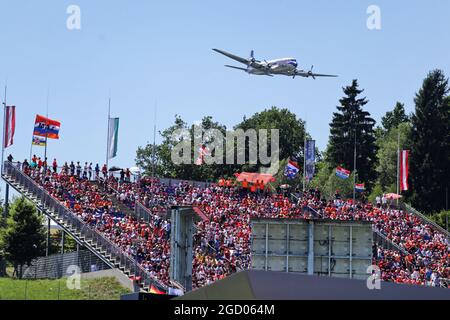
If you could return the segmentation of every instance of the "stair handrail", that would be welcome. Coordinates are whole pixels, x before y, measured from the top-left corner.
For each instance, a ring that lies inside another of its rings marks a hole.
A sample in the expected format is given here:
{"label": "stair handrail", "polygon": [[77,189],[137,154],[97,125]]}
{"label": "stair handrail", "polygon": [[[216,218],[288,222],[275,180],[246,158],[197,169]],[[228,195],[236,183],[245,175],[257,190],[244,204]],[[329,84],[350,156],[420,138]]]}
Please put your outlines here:
{"label": "stair handrail", "polygon": [[161,217],[156,214],[155,214],[148,208],[139,201],[137,199],[135,202],[135,214],[137,218],[142,218],[140,212],[141,211],[143,211],[147,217],[144,217],[144,220],[149,221],[151,217],[153,219],[158,219]]}
{"label": "stair handrail", "polygon": [[430,225],[450,239],[450,232],[446,230],[440,226],[435,222],[421,213],[410,205],[406,203],[403,202],[401,205],[402,209],[406,212],[408,212],[414,215],[420,219],[425,223]]}
{"label": "stair handrail", "polygon": [[402,247],[386,237],[380,230],[378,230],[373,226],[372,228],[374,236],[374,241],[378,244],[384,247],[384,248],[392,250],[393,249],[405,255],[409,254],[406,249]]}
{"label": "stair handrail", "polygon": [[4,161],[3,174],[9,175],[22,182],[26,181],[29,185],[23,184],[25,187],[29,188],[44,205],[44,207],[51,207],[53,204],[53,209],[60,217],[62,216],[69,220],[70,224],[76,224],[81,234],[85,233],[85,237],[96,241],[108,253],[107,249],[110,249],[110,253],[116,258],[119,258],[121,264],[124,264],[125,268],[129,268],[130,272],[145,279],[144,282],[147,281],[165,289],[168,287],[160,282],[146,271],[135,259],[125,252],[109,239],[96,230],[92,228],[66,207],[61,204],[61,202],[54,197],[46,190],[25,174],[18,168],[14,166],[11,162]]}

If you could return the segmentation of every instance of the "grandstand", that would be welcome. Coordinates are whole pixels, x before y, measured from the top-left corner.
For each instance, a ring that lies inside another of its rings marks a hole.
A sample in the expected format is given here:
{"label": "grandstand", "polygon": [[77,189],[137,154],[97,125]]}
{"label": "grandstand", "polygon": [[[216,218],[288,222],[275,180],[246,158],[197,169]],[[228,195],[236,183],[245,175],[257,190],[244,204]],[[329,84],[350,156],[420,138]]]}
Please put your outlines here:
{"label": "grandstand", "polygon": [[93,177],[92,181],[63,167],[56,172],[43,168],[32,168],[27,162],[21,163],[5,162],[2,177],[7,183],[34,203],[40,211],[56,222],[60,227],[99,259],[106,266],[119,269],[131,279],[135,280],[143,291],[149,291],[152,287],[165,292],[180,285],[173,282],[169,278],[170,235],[171,229],[167,212],[171,206],[192,206],[206,218],[197,223],[194,239],[193,288],[199,288],[224,278],[237,271],[250,269],[251,263],[251,218],[299,219],[320,219],[366,221],[371,222],[374,236],[373,263],[380,267],[382,280],[390,282],[432,286],[449,287],[450,269],[450,236],[408,208],[376,207],[369,203],[354,203],[350,200],[331,199],[325,201],[313,190],[292,198],[267,191],[253,193],[236,186],[225,187],[210,183],[144,177],[135,182],[120,179],[111,175]]}

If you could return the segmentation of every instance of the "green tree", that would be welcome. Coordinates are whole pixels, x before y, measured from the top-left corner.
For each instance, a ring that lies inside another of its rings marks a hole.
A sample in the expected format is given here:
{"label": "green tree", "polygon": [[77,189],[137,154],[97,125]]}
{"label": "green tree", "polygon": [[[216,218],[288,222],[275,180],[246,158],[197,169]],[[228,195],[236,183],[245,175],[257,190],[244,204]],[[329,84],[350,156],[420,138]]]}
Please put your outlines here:
{"label": "green tree", "polygon": [[374,130],[375,120],[370,117],[370,113],[362,109],[368,102],[365,97],[362,98],[358,97],[364,90],[359,89],[357,80],[353,80],[352,85],[343,88],[345,96],[339,100],[341,106],[337,106],[338,112],[334,112],[332,120],[330,124],[330,133],[329,144],[327,150],[327,160],[331,168],[341,165],[349,170],[353,170],[354,164],[354,147],[356,141],[356,166],[358,177],[358,181],[364,182],[369,190],[376,177],[376,173],[375,168],[377,147],[375,143],[375,134]]}
{"label": "green tree", "polygon": [[[220,131],[224,138],[222,142],[224,151],[222,164],[204,164],[200,166],[194,164],[196,151],[200,147],[194,145],[194,125],[190,126],[178,116],[176,116],[174,125],[160,132],[163,142],[155,148],[155,171],[157,176],[196,180],[216,180],[221,177],[232,177],[234,173],[242,171],[259,171],[263,165],[259,162],[255,165],[250,165],[248,155],[249,143],[246,139],[245,151],[246,163],[242,165],[236,164],[226,164],[226,156],[228,152],[234,152],[234,158],[237,159],[237,140],[228,151],[225,139],[227,135],[227,127],[213,120],[210,116],[204,117],[199,125],[205,130],[216,129]],[[279,129],[280,160],[286,159],[290,156],[296,157],[301,164],[303,160],[304,122],[286,108],[281,109],[272,107],[254,115],[238,124],[233,128],[244,130],[253,129],[258,133],[260,129],[267,129],[269,146],[270,144],[270,129]],[[186,137],[174,135],[175,130],[186,130],[191,140],[191,164],[174,164],[171,157],[172,149]],[[138,148],[136,156],[136,164],[144,170],[146,174],[151,174],[153,159],[153,144]],[[205,135],[202,140],[206,145],[215,140]]]}
{"label": "green tree", "polygon": [[396,192],[397,176],[398,141],[401,149],[410,149],[410,143],[409,138],[411,127],[409,122],[399,123],[398,127],[393,127],[382,137],[377,140],[378,149],[377,156],[377,165],[376,170],[378,174],[378,180],[381,190],[388,192]]}
{"label": "green tree", "polygon": [[3,213],[3,211],[4,207],[2,202],[0,200],[0,277],[5,276],[6,274],[6,255],[3,248],[4,248],[3,243],[3,235],[6,229],[7,224],[7,220]]}
{"label": "green tree", "polygon": [[44,254],[46,237],[42,218],[37,214],[35,206],[29,202],[23,197],[15,199],[11,207],[6,229],[2,235],[2,248],[6,255],[8,260],[13,264],[15,272],[18,278],[22,277],[24,265],[29,265],[33,259]]}
{"label": "green tree", "polygon": [[430,213],[438,211],[444,208],[445,202],[445,188],[449,185],[450,169],[450,146],[449,137],[450,121],[449,111],[450,105],[448,95],[449,91],[448,80],[441,70],[435,70],[430,72],[424,80],[421,88],[415,98],[415,111],[412,117],[411,146],[410,165],[411,199],[413,206],[425,212]]}
{"label": "green tree", "polygon": [[[353,177],[354,173],[351,174],[348,179],[343,179],[336,177],[335,170],[330,167],[328,163],[323,162],[319,163],[317,167],[318,171],[308,187],[313,188],[318,188],[321,192],[324,197],[329,199],[334,197],[335,192],[338,190],[340,195],[346,198],[352,197],[353,193]],[[357,192],[357,197],[361,196]]]}
{"label": "green tree", "polygon": [[[50,254],[57,254],[61,253],[62,237],[63,230],[58,230],[54,232],[52,232],[50,242]],[[64,251],[65,253],[72,252],[76,250],[77,244],[75,240],[66,233],[65,235],[64,242]]]}
{"label": "green tree", "polygon": [[[279,156],[280,160],[286,159],[290,157],[295,157],[299,163],[303,163],[303,147],[305,135],[305,122],[297,117],[297,116],[286,108],[279,108],[273,105],[271,108],[255,114],[249,118],[244,118],[242,122],[235,126],[235,129],[242,129],[244,130],[253,129],[257,131],[260,129],[267,129],[270,136],[270,130],[271,129],[279,129]],[[261,164],[251,166],[244,166],[244,170],[256,171],[260,170]],[[268,142],[270,143],[270,138],[269,136]]]}
{"label": "green tree", "polygon": [[[136,156],[136,164],[140,167],[144,169],[145,174],[152,175],[152,164],[155,163],[155,175],[162,177],[195,180],[208,180],[217,179],[221,176],[231,174],[226,166],[222,164],[206,164],[199,166],[195,164],[195,150],[201,146],[194,146],[194,125],[189,126],[180,116],[176,115],[174,125],[159,132],[163,139],[162,143],[155,147],[155,159],[153,162],[153,144],[148,144],[144,147],[139,147]],[[182,164],[175,164],[172,160],[172,151],[174,147],[187,137],[191,140],[191,146],[190,163]],[[212,117],[206,115],[198,126],[206,130],[211,129],[218,129],[225,137],[226,127],[218,122],[213,121]],[[176,134],[177,130],[185,130],[190,137]],[[209,143],[208,137],[204,137],[204,143]]]}
{"label": "green tree", "polygon": [[257,130],[262,129],[278,129],[280,132],[280,158],[285,159],[291,156],[296,157],[301,161],[303,149],[303,145],[305,134],[305,122],[302,120],[297,118],[297,116],[286,108],[279,108],[273,105],[271,108],[255,114],[249,118],[244,118],[242,122],[235,126],[235,129],[239,128],[244,130],[253,129]]}
{"label": "green tree", "polygon": [[397,102],[393,110],[391,111],[386,112],[385,116],[383,116],[381,122],[385,132],[389,132],[391,129],[396,128],[402,123],[409,122],[410,118],[406,115],[403,103]]}
{"label": "green tree", "polygon": [[450,210],[442,210],[442,211],[435,213],[431,216],[430,217],[431,219],[443,228],[449,231],[450,214]]}

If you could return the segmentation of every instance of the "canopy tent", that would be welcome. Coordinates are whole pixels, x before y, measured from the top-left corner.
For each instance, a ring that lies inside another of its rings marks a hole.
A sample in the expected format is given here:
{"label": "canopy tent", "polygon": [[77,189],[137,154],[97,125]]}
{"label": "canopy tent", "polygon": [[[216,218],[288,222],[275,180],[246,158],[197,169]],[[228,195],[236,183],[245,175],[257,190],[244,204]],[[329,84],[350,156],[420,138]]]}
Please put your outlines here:
{"label": "canopy tent", "polygon": [[129,172],[130,170],[131,174],[135,175],[139,175],[141,173],[140,168],[136,167],[131,167],[130,169],[129,167]]}
{"label": "canopy tent", "polygon": [[270,174],[256,173],[247,172],[244,172],[240,173],[236,173],[235,175],[237,179],[237,181],[242,182],[245,180],[249,183],[256,183],[257,181],[261,183],[261,182],[265,185],[270,182],[274,182],[275,178],[271,175]]}

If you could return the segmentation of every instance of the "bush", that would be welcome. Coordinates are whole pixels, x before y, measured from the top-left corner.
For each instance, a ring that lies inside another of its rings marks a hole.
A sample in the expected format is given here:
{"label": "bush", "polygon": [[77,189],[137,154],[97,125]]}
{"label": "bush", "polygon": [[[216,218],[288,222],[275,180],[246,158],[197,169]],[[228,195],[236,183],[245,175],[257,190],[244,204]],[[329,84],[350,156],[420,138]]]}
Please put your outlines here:
{"label": "bush", "polygon": [[447,221],[450,223],[450,210],[442,210],[441,212],[435,213],[430,216],[430,218],[440,226],[448,230],[448,226],[446,225]]}

